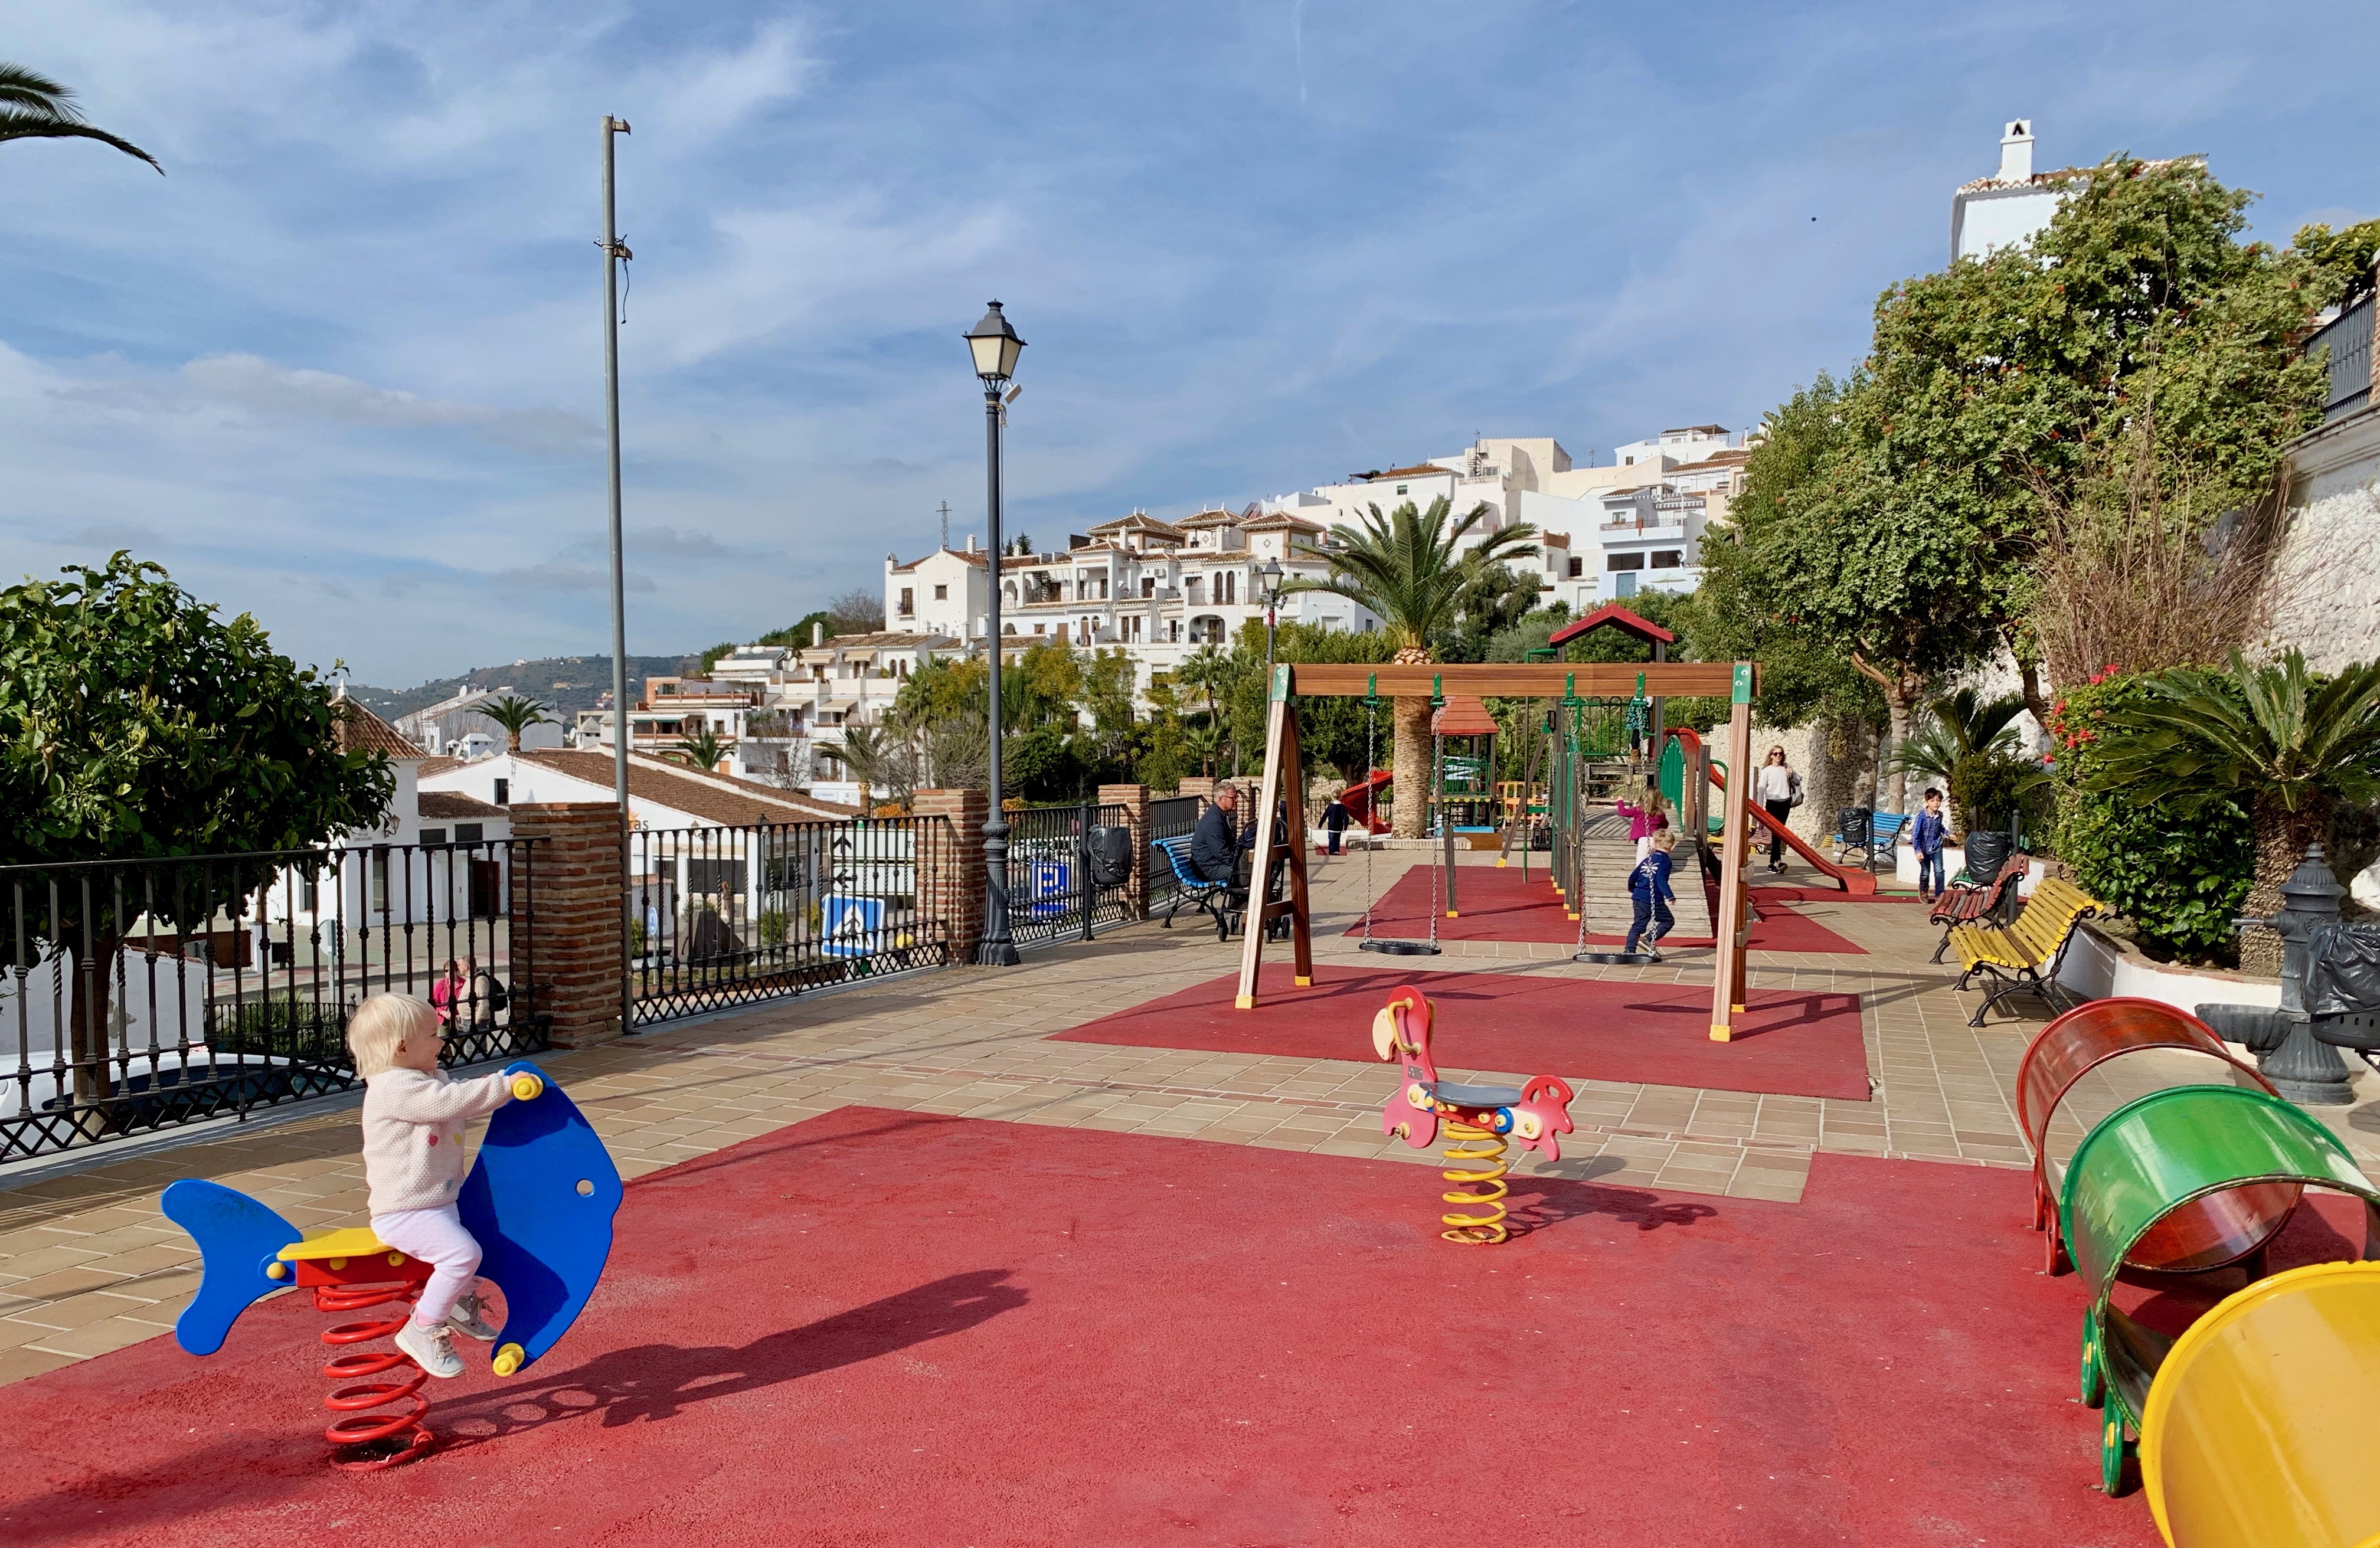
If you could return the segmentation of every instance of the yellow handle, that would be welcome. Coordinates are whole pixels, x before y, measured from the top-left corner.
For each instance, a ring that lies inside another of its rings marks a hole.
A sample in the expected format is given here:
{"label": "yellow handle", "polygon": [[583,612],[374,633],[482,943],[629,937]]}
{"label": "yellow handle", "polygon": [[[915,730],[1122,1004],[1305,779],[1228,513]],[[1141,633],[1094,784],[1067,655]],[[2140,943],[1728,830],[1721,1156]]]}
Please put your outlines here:
{"label": "yellow handle", "polygon": [[493,1373],[501,1377],[508,1377],[519,1370],[525,1359],[525,1352],[519,1344],[508,1343],[500,1348],[491,1363]]}
{"label": "yellow handle", "polygon": [[540,1095],[545,1086],[536,1075],[524,1072],[513,1077],[510,1089],[513,1096],[519,1100],[531,1100]]}

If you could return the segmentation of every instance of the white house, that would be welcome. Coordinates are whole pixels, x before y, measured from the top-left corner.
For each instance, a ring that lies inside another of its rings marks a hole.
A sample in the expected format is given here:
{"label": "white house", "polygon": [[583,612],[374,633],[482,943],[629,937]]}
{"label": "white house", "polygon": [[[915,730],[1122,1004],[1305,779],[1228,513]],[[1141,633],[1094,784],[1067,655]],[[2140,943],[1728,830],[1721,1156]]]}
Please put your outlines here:
{"label": "white house", "polygon": [[[1982,259],[1997,248],[2024,245],[2050,224],[2073,181],[2084,175],[2084,169],[2070,167],[2037,173],[2034,169],[2034,137],[2031,119],[2009,120],[2001,139],[1999,166],[1995,175],[1963,183],[1953,194],[1949,246],[1953,261],[1964,258]],[[2145,163],[2153,168],[2171,164],[2170,159]]]}

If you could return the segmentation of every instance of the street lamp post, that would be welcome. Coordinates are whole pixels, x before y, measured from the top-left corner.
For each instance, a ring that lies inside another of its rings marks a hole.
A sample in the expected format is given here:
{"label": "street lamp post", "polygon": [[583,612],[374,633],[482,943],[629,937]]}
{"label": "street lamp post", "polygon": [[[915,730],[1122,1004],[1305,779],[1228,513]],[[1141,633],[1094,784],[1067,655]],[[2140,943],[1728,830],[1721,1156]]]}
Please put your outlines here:
{"label": "street lamp post", "polygon": [[1267,646],[1266,693],[1269,695],[1274,666],[1277,607],[1284,573],[1278,557],[1269,558],[1259,571],[1266,603]]}
{"label": "street lamp post", "polygon": [[989,778],[990,812],[984,828],[986,920],[976,960],[979,965],[1016,966],[1020,960],[1011,934],[1006,880],[1007,826],[1002,787],[1002,558],[1003,385],[1011,379],[1024,345],[994,299],[983,318],[966,334],[976,373],[983,385],[986,409],[988,532],[990,540],[988,638],[990,745]]}

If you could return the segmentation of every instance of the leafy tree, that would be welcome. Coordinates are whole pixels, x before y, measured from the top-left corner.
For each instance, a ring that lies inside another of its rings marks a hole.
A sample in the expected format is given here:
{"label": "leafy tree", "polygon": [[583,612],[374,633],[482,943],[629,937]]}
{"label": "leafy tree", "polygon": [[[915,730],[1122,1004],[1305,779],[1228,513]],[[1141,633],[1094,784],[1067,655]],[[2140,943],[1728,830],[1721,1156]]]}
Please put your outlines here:
{"label": "leafy tree", "polygon": [[[340,750],[337,700],[315,673],[273,652],[264,630],[247,613],[227,622],[173,583],[163,569],[116,552],[103,568],[68,567],[58,580],[30,581],[0,592],[0,864],[27,865],[300,850],[382,822],[395,779],[384,756]],[[133,920],[99,889],[86,913],[79,888],[60,888],[61,911],[40,921],[39,940],[0,939],[0,963],[32,966],[14,954],[63,948],[74,958],[73,1088],[78,1101],[105,1094],[108,971]],[[173,928],[198,927],[222,909],[239,918],[276,866],[237,863],[177,868],[160,887],[152,913]],[[28,896],[44,891],[39,872],[23,874]]]}
{"label": "leafy tree", "polygon": [[2290,249],[2305,260],[2318,277],[2314,283],[2328,303],[2349,308],[2374,290],[2375,261],[2380,261],[2380,220],[2368,220],[2334,233],[2326,224],[2311,224],[2298,230]]}
{"label": "leafy tree", "polygon": [[[885,626],[885,607],[882,593],[861,587],[848,590],[830,599],[823,611],[830,637],[838,635],[861,635],[884,632]],[[796,643],[807,645],[808,640],[805,637]]]}
{"label": "leafy tree", "polygon": [[2012,722],[2026,708],[2021,695],[2010,695],[1987,701],[1973,687],[1961,687],[1949,695],[1937,698],[1929,704],[1930,718],[1894,755],[1895,767],[1937,782],[1948,781],[1958,760],[1977,753],[2015,751],[2018,740]]}
{"label": "leafy tree", "polygon": [[546,713],[548,707],[534,698],[513,695],[480,707],[478,711],[506,732],[508,753],[519,753],[523,735],[531,726],[554,723]]}
{"label": "leafy tree", "polygon": [[[672,748],[672,756],[692,767],[707,771],[715,771],[719,763],[726,756],[727,748],[711,727],[705,723],[690,735],[681,736]],[[514,733],[514,746],[517,748],[517,734]]]}
{"label": "leafy tree", "polygon": [[2166,477],[2189,485],[2208,514],[2254,500],[2272,484],[2285,441],[2312,420],[2323,384],[2291,343],[2324,298],[2324,284],[2306,257],[2239,241],[2249,195],[2219,185],[2196,160],[2154,164],[2117,154],[2081,176],[2037,240],[1892,286],[1878,301],[1872,351],[1859,373],[1801,395],[1778,416],[1770,443],[1755,453],[1739,514],[1746,574],[1769,612],[1819,640],[1838,640],[1886,695],[1897,744],[1931,682],[2004,641],[2016,654],[2035,715],[2046,714],[2025,624],[2034,602],[2033,562],[2046,501],[2070,502],[2082,480],[2104,475],[2128,427],[2153,413]]}
{"label": "leafy tree", "polygon": [[1185,728],[1182,740],[1184,749],[1197,763],[1201,777],[1212,778],[1216,766],[1227,749],[1225,733],[1220,724],[1211,718]]}
{"label": "leafy tree", "polygon": [[1223,650],[1211,644],[1201,646],[1187,653],[1176,666],[1172,674],[1172,681],[1184,688],[1204,695],[1206,711],[1211,720],[1217,712],[1217,695],[1229,678],[1232,670]]}
{"label": "leafy tree", "polygon": [[0,141],[25,139],[83,139],[101,142],[150,164],[163,175],[163,168],[153,156],[126,139],[89,124],[73,103],[73,91],[62,84],[26,67],[0,61]]}
{"label": "leafy tree", "polygon": [[[1464,625],[1463,603],[1484,597],[1488,572],[1504,561],[1534,556],[1534,526],[1519,523],[1488,534],[1465,552],[1462,542],[1487,518],[1489,509],[1483,502],[1459,519],[1450,519],[1451,501],[1440,495],[1423,513],[1408,501],[1385,516],[1374,503],[1360,527],[1335,526],[1330,575],[1320,580],[1293,578],[1281,592],[1322,591],[1346,598],[1377,616],[1399,664],[1426,664],[1437,659],[1438,647]],[[1429,768],[1429,696],[1402,695],[1395,704],[1394,768],[1408,774]],[[1409,792],[1395,803],[1393,828],[1399,837],[1420,837],[1427,801]]]}
{"label": "leafy tree", "polygon": [[[2248,811],[2254,838],[2254,881],[2246,913],[2259,918],[2278,911],[2280,887],[2304,857],[2308,844],[2326,841],[2334,810],[2341,803],[2366,804],[2380,797],[2380,661],[2356,665],[2325,681],[2310,672],[2301,653],[2293,647],[2277,662],[2252,666],[2234,651],[2225,671],[2175,671],[2144,677],[2143,699],[2105,715],[2097,787],[2191,816],[2212,804],[2229,802]],[[2278,970],[2278,937],[2258,929],[2242,941],[2242,963],[2264,973]]]}

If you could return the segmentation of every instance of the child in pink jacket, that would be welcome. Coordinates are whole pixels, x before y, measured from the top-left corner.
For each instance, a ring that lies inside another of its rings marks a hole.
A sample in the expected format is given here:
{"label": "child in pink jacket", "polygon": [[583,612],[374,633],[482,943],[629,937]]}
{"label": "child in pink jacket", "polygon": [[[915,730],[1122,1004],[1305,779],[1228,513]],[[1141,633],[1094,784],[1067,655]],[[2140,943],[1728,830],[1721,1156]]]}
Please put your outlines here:
{"label": "child in pink jacket", "polygon": [[1648,782],[1642,798],[1642,804],[1634,804],[1623,799],[1613,801],[1615,814],[1631,818],[1631,839],[1634,844],[1636,861],[1642,863],[1650,852],[1652,835],[1670,828],[1665,802],[1657,783]]}

